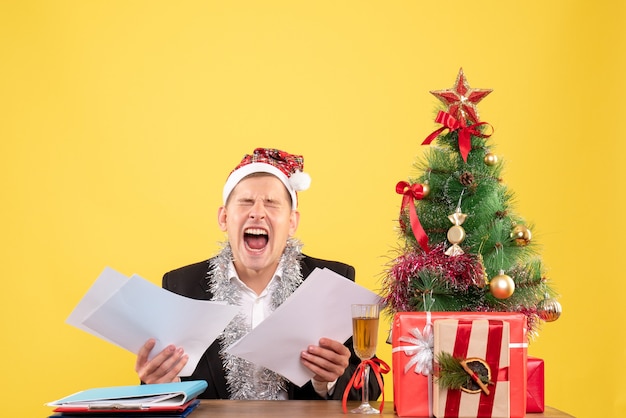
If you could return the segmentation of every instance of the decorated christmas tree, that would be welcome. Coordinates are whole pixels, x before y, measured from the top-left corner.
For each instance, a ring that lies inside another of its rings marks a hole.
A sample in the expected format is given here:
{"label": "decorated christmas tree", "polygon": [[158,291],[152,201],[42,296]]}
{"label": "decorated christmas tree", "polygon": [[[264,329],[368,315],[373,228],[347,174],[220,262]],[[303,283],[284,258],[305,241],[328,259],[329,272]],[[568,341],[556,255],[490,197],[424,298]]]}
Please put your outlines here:
{"label": "decorated christmas tree", "polygon": [[397,256],[391,260],[385,272],[382,289],[386,312],[392,316],[397,312],[426,311],[520,312],[527,317],[530,337],[536,336],[542,322],[558,320],[561,307],[546,275],[537,244],[532,238],[532,227],[514,210],[514,195],[502,180],[503,160],[496,155],[492,144],[493,128],[486,122],[480,121],[477,106],[492,90],[471,88],[461,68],[452,89],[431,91],[444,105],[435,118],[439,128],[425,138],[422,144],[428,146],[414,164],[417,174],[397,184],[396,191],[403,196],[399,219],[400,243]]}

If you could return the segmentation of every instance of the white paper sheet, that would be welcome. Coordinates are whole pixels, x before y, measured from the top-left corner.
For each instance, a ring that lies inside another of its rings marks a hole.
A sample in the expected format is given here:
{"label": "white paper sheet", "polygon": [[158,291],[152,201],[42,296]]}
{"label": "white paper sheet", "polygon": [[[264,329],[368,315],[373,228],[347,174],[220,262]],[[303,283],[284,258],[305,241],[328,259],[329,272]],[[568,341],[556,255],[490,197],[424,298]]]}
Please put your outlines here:
{"label": "white paper sheet", "polygon": [[325,337],[344,343],[352,334],[351,304],[361,304],[380,303],[380,298],[377,294],[328,269],[320,269],[316,268],[293,294],[267,318],[245,336],[227,348],[227,352],[277,372],[298,386],[302,386],[313,377],[313,373],[300,363],[300,353],[310,345],[317,345],[320,338]]}
{"label": "white paper sheet", "polygon": [[128,281],[128,277],[120,273],[109,267],[106,267],[67,319],[66,323],[72,325],[112,343],[114,343],[105,336],[100,334],[95,331],[88,328],[81,322],[97,308],[105,302],[113,294]]}
{"label": "white paper sheet", "polygon": [[92,286],[68,318],[66,322],[130,351],[136,354],[144,343],[150,338],[156,338],[156,344],[150,355],[156,355],[169,344],[183,347],[190,360],[181,372],[181,376],[187,376],[191,374],[205,351],[237,313],[239,308],[217,302],[197,300],[181,296],[161,288],[135,274],[129,279],[112,269],[107,267]]}

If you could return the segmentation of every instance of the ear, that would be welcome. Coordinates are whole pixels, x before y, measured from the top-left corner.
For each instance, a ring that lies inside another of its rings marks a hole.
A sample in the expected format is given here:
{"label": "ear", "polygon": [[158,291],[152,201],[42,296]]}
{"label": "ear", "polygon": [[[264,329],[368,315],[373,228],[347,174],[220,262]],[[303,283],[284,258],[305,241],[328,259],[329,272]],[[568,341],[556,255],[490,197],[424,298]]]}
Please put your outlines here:
{"label": "ear", "polygon": [[221,206],[218,210],[217,220],[221,231],[224,232],[227,230],[227,222],[226,224],[227,216],[227,212],[225,206]]}
{"label": "ear", "polygon": [[299,223],[300,213],[296,210],[292,210],[291,213],[290,217],[290,221],[289,236],[293,236],[295,233],[298,227]]}

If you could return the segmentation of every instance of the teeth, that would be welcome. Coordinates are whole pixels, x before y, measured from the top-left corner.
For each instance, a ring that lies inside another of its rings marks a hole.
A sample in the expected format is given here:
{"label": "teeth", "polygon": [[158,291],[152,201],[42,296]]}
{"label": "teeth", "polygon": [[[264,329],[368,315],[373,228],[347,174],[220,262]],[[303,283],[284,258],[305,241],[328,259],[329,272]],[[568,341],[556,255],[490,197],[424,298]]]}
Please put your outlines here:
{"label": "teeth", "polygon": [[256,235],[267,235],[267,233],[265,230],[261,229],[254,228],[250,228],[243,231],[247,234]]}

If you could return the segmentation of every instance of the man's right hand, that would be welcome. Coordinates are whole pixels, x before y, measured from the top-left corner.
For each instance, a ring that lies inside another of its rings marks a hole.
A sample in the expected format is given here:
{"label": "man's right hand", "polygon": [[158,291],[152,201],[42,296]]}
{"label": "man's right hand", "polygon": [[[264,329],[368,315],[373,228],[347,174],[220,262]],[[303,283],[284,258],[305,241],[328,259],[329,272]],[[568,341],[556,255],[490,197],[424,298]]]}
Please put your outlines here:
{"label": "man's right hand", "polygon": [[185,354],[183,348],[170,345],[166,347],[152,359],[148,361],[149,356],[156,343],[155,339],[149,339],[138,352],[135,369],[141,381],[148,384],[159,383],[167,383],[180,381],[178,375],[188,361],[188,355]]}

